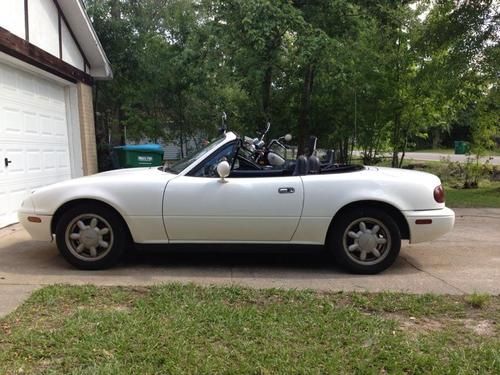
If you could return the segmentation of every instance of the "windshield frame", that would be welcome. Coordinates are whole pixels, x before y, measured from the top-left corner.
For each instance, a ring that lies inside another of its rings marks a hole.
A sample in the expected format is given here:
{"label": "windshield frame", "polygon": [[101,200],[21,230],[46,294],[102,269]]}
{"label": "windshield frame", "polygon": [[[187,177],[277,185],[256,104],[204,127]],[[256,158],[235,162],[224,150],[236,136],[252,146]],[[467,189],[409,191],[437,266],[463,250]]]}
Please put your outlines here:
{"label": "windshield frame", "polygon": [[[173,165],[165,169],[165,171],[171,173],[179,175],[187,175],[190,171],[194,169],[200,164],[207,158],[222,147],[228,143],[239,138],[235,133],[229,132],[217,138],[204,147],[197,151],[193,154],[189,155],[173,164]],[[177,165],[182,164],[188,163],[181,170],[173,169]]]}

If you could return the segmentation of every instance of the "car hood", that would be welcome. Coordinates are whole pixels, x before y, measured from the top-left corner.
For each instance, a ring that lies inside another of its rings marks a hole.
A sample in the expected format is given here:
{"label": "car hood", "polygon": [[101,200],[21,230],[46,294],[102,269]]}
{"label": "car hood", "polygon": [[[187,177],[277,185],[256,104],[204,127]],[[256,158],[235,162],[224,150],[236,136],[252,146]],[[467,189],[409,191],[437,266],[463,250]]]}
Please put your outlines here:
{"label": "car hood", "polygon": [[38,194],[47,191],[51,191],[76,187],[80,187],[89,185],[98,186],[98,185],[102,186],[112,184],[117,184],[141,181],[155,181],[160,180],[165,183],[177,175],[167,172],[165,172],[155,167],[153,168],[135,168],[121,169],[103,172],[92,175],[72,179],[63,181],[36,189],[32,193]]}
{"label": "car hood", "polygon": [[142,167],[138,168],[128,168],[112,170],[103,172],[88,176],[87,177],[93,178],[93,177],[124,176],[136,175],[136,176],[140,175],[157,174],[158,172],[171,174],[170,173],[161,171],[158,167]]}
{"label": "car hood", "polygon": [[163,171],[157,168],[130,168],[110,171],[64,181],[40,188],[32,192],[31,197],[36,213],[43,215],[53,214],[56,209],[66,202],[81,199],[91,199],[101,201],[112,206],[124,215],[161,215],[161,203],[164,190],[168,182],[177,175]]}

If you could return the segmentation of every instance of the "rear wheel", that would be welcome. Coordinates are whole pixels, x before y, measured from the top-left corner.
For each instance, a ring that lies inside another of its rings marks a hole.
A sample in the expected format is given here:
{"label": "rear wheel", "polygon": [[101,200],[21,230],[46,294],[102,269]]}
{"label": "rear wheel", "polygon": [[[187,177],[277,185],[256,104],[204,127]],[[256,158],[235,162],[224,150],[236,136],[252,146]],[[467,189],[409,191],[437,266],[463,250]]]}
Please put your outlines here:
{"label": "rear wheel", "polygon": [[399,229],[392,217],[382,210],[377,208],[360,208],[346,213],[336,220],[330,233],[328,245],[333,253],[337,263],[354,273],[367,274],[373,274],[378,273],[386,269],[393,264],[400,251],[401,243],[401,237]]}
{"label": "rear wheel", "polygon": [[60,252],[68,262],[80,269],[95,270],[109,268],[118,262],[124,252],[127,242],[128,234],[122,219],[117,213],[106,207],[96,204],[88,204],[84,205],[79,205],[71,208],[62,215],[56,227],[56,240],[57,246]]}

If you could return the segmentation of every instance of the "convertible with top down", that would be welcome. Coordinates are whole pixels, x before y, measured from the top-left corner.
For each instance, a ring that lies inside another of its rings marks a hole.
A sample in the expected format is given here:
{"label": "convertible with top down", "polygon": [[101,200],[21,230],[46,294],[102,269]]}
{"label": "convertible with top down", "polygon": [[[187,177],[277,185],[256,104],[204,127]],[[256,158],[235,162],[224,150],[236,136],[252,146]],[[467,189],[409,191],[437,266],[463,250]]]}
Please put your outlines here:
{"label": "convertible with top down", "polygon": [[169,167],[139,168],[116,170],[66,181],[38,189],[25,199],[19,211],[19,220],[35,240],[56,240],[58,249],[67,261],[80,269],[101,269],[117,264],[128,245],[196,243],[253,244],[321,245],[333,253],[336,262],[351,272],[369,274],[383,271],[393,263],[399,254],[402,238],[414,243],[433,240],[453,229],[455,213],[444,205],[444,191],[439,178],[431,174],[408,170],[362,166],[345,166],[321,162],[312,150],[309,156],[300,156],[295,160],[283,160],[269,151],[265,163],[256,159],[253,143],[233,132],[226,132],[194,154]]}

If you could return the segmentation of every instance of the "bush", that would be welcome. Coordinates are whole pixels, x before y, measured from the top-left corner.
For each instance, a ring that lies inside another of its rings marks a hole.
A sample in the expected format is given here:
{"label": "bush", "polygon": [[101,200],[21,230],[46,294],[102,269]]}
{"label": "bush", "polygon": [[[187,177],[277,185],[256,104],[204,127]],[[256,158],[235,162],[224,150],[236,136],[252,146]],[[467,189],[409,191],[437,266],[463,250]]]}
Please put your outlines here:
{"label": "bush", "polygon": [[487,159],[485,162],[481,162],[478,156],[473,157],[469,156],[464,166],[464,177],[463,188],[467,189],[470,188],[477,188],[481,179],[488,178],[492,175],[493,169],[490,162],[491,159]]}

